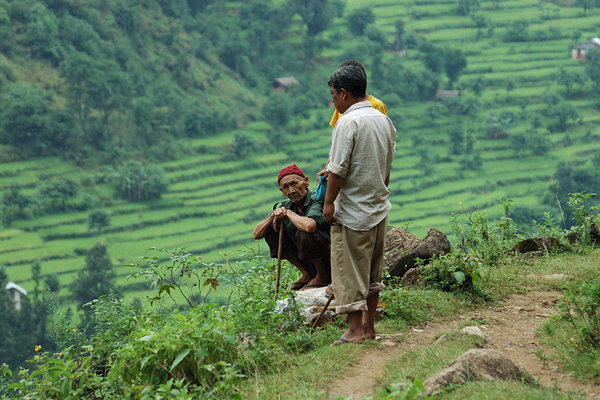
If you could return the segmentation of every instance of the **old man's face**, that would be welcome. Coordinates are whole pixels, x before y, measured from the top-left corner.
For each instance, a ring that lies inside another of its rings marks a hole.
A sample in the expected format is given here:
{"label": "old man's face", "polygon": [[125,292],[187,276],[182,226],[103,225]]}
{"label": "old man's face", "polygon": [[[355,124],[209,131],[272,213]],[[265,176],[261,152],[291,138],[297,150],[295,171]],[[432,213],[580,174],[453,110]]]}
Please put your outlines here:
{"label": "old man's face", "polygon": [[308,190],[309,181],[308,177],[303,177],[299,175],[295,174],[283,176],[279,182],[279,188],[283,194],[289,198],[292,202],[297,204],[302,202],[307,194]]}

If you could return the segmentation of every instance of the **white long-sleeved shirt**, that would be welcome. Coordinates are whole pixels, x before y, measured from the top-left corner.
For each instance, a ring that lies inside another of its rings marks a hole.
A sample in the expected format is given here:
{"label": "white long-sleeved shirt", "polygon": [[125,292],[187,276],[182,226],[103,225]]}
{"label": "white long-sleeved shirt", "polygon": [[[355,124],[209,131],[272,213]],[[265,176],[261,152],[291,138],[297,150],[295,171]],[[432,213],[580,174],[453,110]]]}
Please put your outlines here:
{"label": "white long-sleeved shirt", "polygon": [[328,171],[344,179],[342,187],[334,203],[335,207],[335,217],[339,223],[354,230],[363,231],[371,229],[385,218],[391,208],[391,204],[388,199],[390,192],[384,181],[390,172],[395,146],[396,130],[390,119],[385,115],[373,108],[368,101],[362,101],[354,104],[346,110],[335,126],[332,133],[332,141],[329,157]]}

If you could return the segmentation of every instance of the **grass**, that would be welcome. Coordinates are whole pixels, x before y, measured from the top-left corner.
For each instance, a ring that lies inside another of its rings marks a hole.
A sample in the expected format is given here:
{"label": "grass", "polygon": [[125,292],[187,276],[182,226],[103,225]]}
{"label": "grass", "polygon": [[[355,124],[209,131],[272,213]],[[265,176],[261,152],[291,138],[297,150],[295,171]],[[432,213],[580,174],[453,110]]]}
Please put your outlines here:
{"label": "grass", "polygon": [[[242,398],[257,398],[274,399],[283,398],[298,399],[302,398],[323,399],[331,398],[327,391],[332,381],[343,376],[362,354],[376,345],[330,347],[322,336],[317,340],[323,343],[310,352],[294,357],[284,369],[261,374],[254,379],[245,383],[241,389]],[[579,252],[555,254],[533,259],[506,258],[502,264],[491,271],[490,279],[486,290],[496,302],[513,293],[521,293],[530,290],[562,290],[597,276],[600,269],[600,249],[588,249]],[[385,307],[386,316],[377,323],[379,333],[398,333],[434,320],[454,320],[463,316],[469,311],[476,311],[483,303],[435,290],[406,287],[399,287],[392,283],[382,294],[381,300]],[[405,346],[388,360],[372,393],[375,399],[384,397],[400,383],[410,383],[417,379],[424,380],[444,368],[469,349],[486,346],[482,339],[453,332],[446,332],[446,340],[438,343],[409,346]],[[539,386],[507,381],[471,381],[464,384],[453,386],[434,397],[442,399],[579,399],[584,398],[577,393],[562,392],[551,386]],[[342,332],[343,327],[330,325],[316,332],[331,340]],[[561,272],[570,277],[560,281],[546,280],[542,276]],[[582,359],[590,355],[580,355],[567,361],[565,366],[581,363]],[[332,371],[315,378],[313,371]],[[577,376],[586,376],[580,367]]]}

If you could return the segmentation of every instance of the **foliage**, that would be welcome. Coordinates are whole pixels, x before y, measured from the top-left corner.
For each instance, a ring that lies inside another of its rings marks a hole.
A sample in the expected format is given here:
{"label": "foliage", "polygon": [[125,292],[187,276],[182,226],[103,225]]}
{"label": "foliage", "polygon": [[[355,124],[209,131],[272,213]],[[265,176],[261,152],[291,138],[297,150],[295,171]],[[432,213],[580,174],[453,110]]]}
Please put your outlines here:
{"label": "foliage", "polygon": [[475,253],[464,255],[461,251],[454,252],[435,258],[428,264],[423,266],[423,276],[425,284],[429,287],[444,291],[467,294],[480,294],[476,286],[482,278],[482,267],[474,256]]}
{"label": "foliage", "polygon": [[349,31],[352,33],[359,36],[363,35],[368,25],[374,22],[376,18],[372,8],[367,6],[353,9],[346,17]]}
{"label": "foliage", "polygon": [[567,369],[575,372],[581,377],[591,378],[596,377],[600,371],[597,361],[600,354],[600,281],[596,280],[589,282],[583,282],[577,291],[567,291],[558,305],[561,314],[555,315],[545,321],[541,328],[545,342],[553,347],[552,355],[563,363]]}
{"label": "foliage", "polygon": [[[0,340],[3,344],[0,348],[0,362],[8,364],[13,369],[23,365],[26,360],[33,356],[35,346],[41,346],[51,349],[52,345],[46,336],[46,329],[47,319],[52,302],[50,297],[38,290],[21,297],[21,308],[18,309],[9,296],[9,292],[5,289],[8,279],[5,269],[0,266],[0,306],[3,311],[0,315]],[[35,280],[36,288],[39,288],[39,263],[37,267],[33,266],[33,274],[36,275]],[[0,376],[0,389],[2,379]]]}
{"label": "foliage", "polygon": [[109,214],[105,211],[101,210],[95,210],[90,213],[88,217],[88,230],[95,230],[98,236],[106,227],[110,226],[110,218]]}
{"label": "foliage", "polygon": [[262,108],[262,113],[265,120],[270,122],[274,129],[282,129],[288,124],[292,116],[291,111],[292,106],[290,97],[287,93],[277,92],[267,98]]}
{"label": "foliage", "polygon": [[60,111],[51,110],[52,100],[38,85],[26,85],[19,82],[8,86],[5,90],[2,97],[0,115],[1,119],[0,128],[0,143],[12,145],[20,151],[25,156],[34,156],[54,154],[66,150],[67,141],[72,129],[72,122],[67,114]]}
{"label": "foliage", "polygon": [[289,7],[297,13],[299,14],[306,26],[308,36],[311,37],[315,36],[329,27],[332,22],[333,17],[342,15],[345,3],[340,0],[334,0],[318,1],[314,0],[310,1],[297,1],[291,0],[289,3]]}
{"label": "foliage", "polygon": [[117,171],[112,175],[112,179],[118,192],[127,200],[135,202],[145,201],[159,199],[164,192],[168,189],[167,181],[161,169],[154,165],[145,166],[141,163],[137,161],[130,161],[126,163]]}
{"label": "foliage", "polygon": [[554,206],[560,208],[563,215],[564,228],[567,229],[576,224],[573,213],[567,206],[569,202],[569,195],[575,193],[600,193],[600,178],[593,172],[593,168],[585,164],[580,166],[570,163],[560,162],[558,165],[552,181],[544,198],[544,203],[550,206]]}
{"label": "foliage", "polygon": [[456,82],[463,71],[467,66],[467,60],[465,56],[461,50],[457,49],[450,48],[446,48],[444,52],[444,69],[451,85],[452,85]]}
{"label": "foliage", "polygon": [[172,292],[176,292],[183,297],[189,307],[193,307],[206,303],[209,293],[219,288],[219,277],[228,270],[222,265],[213,263],[209,264],[203,263],[199,257],[188,252],[183,248],[178,248],[171,252],[164,249],[151,248],[159,254],[169,254],[168,263],[164,263],[165,257],[151,256],[144,256],[138,264],[131,264],[127,266],[141,269],[141,271],[130,274],[128,278],[144,278],[150,282],[150,286],[158,292],[153,296],[148,298],[151,305],[155,302],[163,299],[165,294],[177,305],[179,305]]}
{"label": "foliage", "polygon": [[420,399],[429,400],[434,398],[430,396],[422,397],[425,390],[422,381],[417,378],[412,381],[413,382],[407,383],[401,382],[392,384],[388,387],[382,389],[376,399],[379,400],[407,400]]}
{"label": "foliage", "polygon": [[529,32],[528,30],[529,26],[529,22],[524,19],[517,19],[510,23],[506,30],[503,40],[509,42],[520,42],[527,41],[529,37]]}
{"label": "foliage", "polygon": [[87,251],[85,259],[85,267],[78,272],[77,277],[69,286],[72,296],[81,306],[103,295],[107,295],[111,292],[118,292],[117,288],[114,282],[115,274],[106,246],[97,242],[94,246]]}
{"label": "foliage", "polygon": [[[88,335],[70,326],[68,322],[56,324],[55,339],[64,348],[58,353],[40,352],[41,347],[36,348],[37,354],[32,360],[32,370],[21,370],[18,381],[6,388],[24,398],[66,399],[71,398],[110,399],[121,397],[146,399],[237,398],[236,392],[246,379],[261,371],[270,371],[289,364],[290,355],[311,349],[320,335],[311,336],[304,327],[291,293],[285,291],[281,296],[287,304],[285,313],[275,312],[271,286],[273,282],[272,268],[266,266],[262,256],[250,254],[243,270],[233,270],[228,267],[225,275],[213,275],[210,268],[199,268],[195,278],[198,283],[218,287],[218,280],[225,279],[235,288],[228,306],[220,306],[206,302],[183,310],[159,308],[144,310],[137,306],[129,306],[112,295],[102,297],[89,303],[89,318],[95,330]],[[168,283],[174,270],[183,271],[183,276],[193,275],[191,260],[195,258],[178,248],[170,257],[173,263],[154,268],[152,272],[136,274]],[[162,298],[169,290],[157,284],[155,298]],[[2,377],[10,376],[10,370],[2,368]],[[284,274],[284,284],[291,279]],[[184,288],[179,281],[175,287]],[[224,271],[226,267],[220,267],[216,270]]]}
{"label": "foliage", "polygon": [[463,210],[462,214],[466,217],[467,221],[461,223],[460,219],[461,215],[453,212],[451,216],[452,229],[454,238],[457,242],[454,247],[454,251],[457,252],[457,256],[461,253],[466,257],[462,259],[466,262],[472,259],[488,267],[494,267],[499,265],[502,260],[506,258],[507,254],[513,247],[519,238],[519,234],[513,221],[509,216],[512,203],[511,199],[500,200],[505,215],[493,224],[490,223],[485,212],[480,212],[476,213]]}
{"label": "foliage", "polygon": [[468,15],[474,12],[479,10],[480,6],[480,4],[478,0],[458,0],[457,5],[455,11],[457,15],[461,15],[463,16]]}

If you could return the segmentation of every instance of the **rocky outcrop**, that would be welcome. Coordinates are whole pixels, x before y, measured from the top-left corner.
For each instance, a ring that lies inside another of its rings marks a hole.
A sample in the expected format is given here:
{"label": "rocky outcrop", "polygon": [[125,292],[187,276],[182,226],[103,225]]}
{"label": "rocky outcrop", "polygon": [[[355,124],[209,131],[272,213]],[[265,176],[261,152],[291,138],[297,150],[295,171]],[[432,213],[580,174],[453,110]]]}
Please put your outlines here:
{"label": "rocky outcrop", "polygon": [[398,228],[392,228],[387,234],[384,248],[385,256],[385,263],[391,276],[402,277],[409,270],[415,267],[417,258],[426,262],[433,257],[443,255],[449,253],[451,249],[450,243],[445,235],[434,227],[429,230],[425,238],[421,239],[405,230]]}
{"label": "rocky outcrop", "polygon": [[523,240],[519,242],[514,246],[514,250],[520,253],[525,253],[542,251],[547,253],[551,251],[559,246],[559,239],[552,237],[545,236],[547,237],[542,237],[530,238]]}
{"label": "rocky outcrop", "polygon": [[534,379],[525,371],[521,369],[499,351],[487,349],[472,349],[467,351],[446,368],[440,371],[425,381],[423,384],[426,390],[424,395],[429,396],[447,386],[459,384],[469,381],[480,380],[509,380],[534,384]]}

